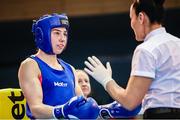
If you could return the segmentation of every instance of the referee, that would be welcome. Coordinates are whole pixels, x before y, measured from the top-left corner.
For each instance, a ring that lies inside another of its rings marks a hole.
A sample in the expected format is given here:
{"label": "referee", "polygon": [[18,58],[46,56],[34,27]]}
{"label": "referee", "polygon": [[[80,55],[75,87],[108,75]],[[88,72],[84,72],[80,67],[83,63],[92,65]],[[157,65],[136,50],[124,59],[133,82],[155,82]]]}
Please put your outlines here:
{"label": "referee", "polygon": [[176,118],[180,119],[180,39],[166,32],[166,30],[163,26],[163,19],[164,11],[163,4],[166,0],[134,0],[131,6],[130,11],[131,26],[135,34],[136,40],[143,42],[143,43],[136,47],[133,57],[132,61],[131,74],[126,89],[119,86],[112,78],[112,72],[111,67],[109,63],[107,63],[106,68],[103,65],[95,56],[91,57],[88,57],[88,61],[84,61],[86,66],[85,71],[89,74],[100,83],[104,86],[105,89],[112,97],[126,108],[131,110],[138,106],[142,101],[142,108],[144,112],[143,118],[148,119],[154,118],[157,119],[163,119],[167,118],[172,119]]}

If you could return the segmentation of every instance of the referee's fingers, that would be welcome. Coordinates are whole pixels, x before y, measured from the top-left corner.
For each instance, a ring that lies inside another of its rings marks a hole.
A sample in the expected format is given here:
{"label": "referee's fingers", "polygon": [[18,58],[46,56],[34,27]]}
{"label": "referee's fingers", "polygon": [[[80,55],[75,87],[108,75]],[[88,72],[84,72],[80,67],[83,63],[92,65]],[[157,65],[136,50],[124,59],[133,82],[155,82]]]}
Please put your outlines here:
{"label": "referee's fingers", "polygon": [[91,64],[92,65],[95,67],[99,64],[91,57],[88,57],[88,60]]}
{"label": "referee's fingers", "polygon": [[97,57],[93,56],[92,57],[93,59],[98,65],[103,64],[101,62]]}
{"label": "referee's fingers", "polygon": [[92,76],[93,73],[88,69],[86,68],[84,68],[84,71],[90,75]]}
{"label": "referee's fingers", "polygon": [[95,68],[93,68],[95,67],[91,65],[93,64],[91,64],[87,61],[84,62],[84,63],[86,66],[88,68],[92,71],[94,71]]}

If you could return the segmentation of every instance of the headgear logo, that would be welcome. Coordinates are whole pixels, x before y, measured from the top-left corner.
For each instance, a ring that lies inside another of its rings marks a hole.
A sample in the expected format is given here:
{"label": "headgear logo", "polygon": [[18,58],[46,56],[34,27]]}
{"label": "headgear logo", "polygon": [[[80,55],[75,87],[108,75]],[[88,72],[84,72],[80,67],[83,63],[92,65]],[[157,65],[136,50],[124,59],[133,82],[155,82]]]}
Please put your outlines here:
{"label": "headgear logo", "polygon": [[68,20],[62,19],[61,22],[61,24],[66,25],[68,26],[69,24]]}

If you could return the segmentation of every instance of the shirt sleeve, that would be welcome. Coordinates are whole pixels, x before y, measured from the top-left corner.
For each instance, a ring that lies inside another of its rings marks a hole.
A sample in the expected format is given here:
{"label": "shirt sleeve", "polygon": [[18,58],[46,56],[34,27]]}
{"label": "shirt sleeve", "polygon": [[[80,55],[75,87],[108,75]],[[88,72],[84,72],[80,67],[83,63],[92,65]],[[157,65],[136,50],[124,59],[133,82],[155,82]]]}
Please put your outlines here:
{"label": "shirt sleeve", "polygon": [[145,49],[141,48],[136,48],[136,51],[135,49],[132,61],[131,72],[131,76],[140,76],[152,78],[155,78],[155,59],[151,53]]}

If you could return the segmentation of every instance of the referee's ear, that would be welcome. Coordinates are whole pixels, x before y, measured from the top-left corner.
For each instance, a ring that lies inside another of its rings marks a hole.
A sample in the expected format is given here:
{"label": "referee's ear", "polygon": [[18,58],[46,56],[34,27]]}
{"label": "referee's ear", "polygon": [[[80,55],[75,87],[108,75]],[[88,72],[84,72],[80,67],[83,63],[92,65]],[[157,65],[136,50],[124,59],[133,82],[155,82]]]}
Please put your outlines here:
{"label": "referee's ear", "polygon": [[141,12],[140,12],[137,17],[138,17],[138,20],[140,24],[143,24],[145,19],[145,15],[146,17],[145,13]]}

